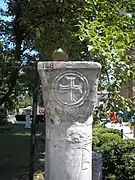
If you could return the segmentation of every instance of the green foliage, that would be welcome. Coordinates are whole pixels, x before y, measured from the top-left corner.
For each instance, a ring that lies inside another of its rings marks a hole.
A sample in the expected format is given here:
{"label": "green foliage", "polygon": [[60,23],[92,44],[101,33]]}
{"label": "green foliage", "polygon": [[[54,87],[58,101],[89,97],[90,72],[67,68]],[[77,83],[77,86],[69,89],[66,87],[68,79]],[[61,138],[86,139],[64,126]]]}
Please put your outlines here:
{"label": "green foliage", "polygon": [[69,55],[71,60],[77,60],[83,58],[84,60],[84,56],[82,53],[86,53],[87,49],[87,45],[86,44],[81,42],[79,38],[75,36],[75,34],[77,27],[76,27],[78,19],[78,14],[81,13],[81,7],[83,12],[84,10],[84,4],[80,1],[72,2],[74,1],[59,1],[47,0],[33,1],[29,2],[26,0],[24,0],[20,3],[23,10],[22,19],[22,24],[26,27],[26,31],[30,34],[31,34],[31,39],[33,42],[33,46],[40,54],[43,59],[50,58],[51,55],[54,49],[60,47],[65,50],[66,50]]}
{"label": "green foliage", "polygon": [[96,124],[98,125],[94,125],[93,130],[93,134],[94,136],[98,136],[104,133],[111,133],[120,135],[120,130],[111,128],[105,128],[100,125]]}
{"label": "green foliage", "polygon": [[[106,179],[121,180],[134,180],[135,178],[135,144],[134,140],[124,140],[120,138],[120,134],[117,134],[117,131],[112,130],[114,129],[109,129],[111,130],[98,126],[94,128],[93,129],[93,151],[95,151],[101,154],[103,159],[103,179],[108,180]],[[107,131],[109,130],[110,132]]]}
{"label": "green foliage", "polygon": [[101,145],[105,140],[106,142],[109,141],[113,140],[112,141],[116,139],[119,139],[121,134],[119,130],[115,129],[107,128],[105,128],[100,125],[95,125],[93,129],[93,148],[95,148],[101,146]]}
{"label": "green foliage", "polygon": [[[11,22],[1,21],[0,28],[1,32],[4,33],[5,37],[4,41],[6,52],[10,52],[10,57],[8,56],[7,64],[5,63],[4,74],[5,79],[1,79],[2,92],[9,89],[8,78],[11,68],[6,75],[6,68],[11,67],[15,62],[16,53],[15,51],[16,39],[14,35],[14,30],[12,26],[16,21],[16,18],[20,18],[17,21],[19,23],[20,31],[21,39],[23,39],[21,53],[21,61],[25,60],[29,63],[29,58],[24,51],[31,52],[31,50],[36,50],[41,60],[46,60],[50,59],[53,49],[61,47],[68,53],[70,60],[90,60],[100,62],[102,65],[101,75],[99,83],[99,90],[106,90],[110,92],[108,96],[104,97],[106,105],[102,112],[102,116],[106,118],[106,112],[111,108],[118,110],[120,106],[125,110],[129,111],[133,108],[131,99],[126,99],[120,96],[120,90],[123,84],[131,80],[134,76],[135,67],[133,67],[132,62],[133,57],[131,53],[134,46],[135,38],[135,20],[134,22],[135,14],[134,12],[135,8],[135,0],[127,1],[123,1],[91,0],[80,1],[80,0],[75,1],[69,0],[60,1],[50,0],[30,0],[32,1],[24,0],[7,0],[8,6],[8,11],[3,13],[4,15],[13,17],[12,18]],[[22,78],[23,83],[18,82],[17,87],[22,83],[24,86],[19,87],[28,87],[29,91],[31,91],[31,79],[28,75],[32,74],[29,70],[25,72],[25,78]],[[13,48],[9,48],[9,43],[13,44]],[[5,55],[2,61],[6,62],[6,59]],[[12,93],[16,96],[15,92]]]}
{"label": "green foliage", "polygon": [[109,133],[105,133],[101,135],[100,135],[99,139],[101,144],[105,143],[109,143],[111,140],[111,142],[114,141],[118,141],[122,138],[118,135],[116,134],[111,133],[113,134]]}
{"label": "green foliage", "polygon": [[0,107],[0,126],[2,126],[6,124],[7,122],[7,109],[3,107]]}
{"label": "green foliage", "polygon": [[20,108],[25,108],[29,106],[32,106],[33,105],[33,101],[32,97],[27,94],[23,95],[25,96],[22,95],[18,96],[17,101],[17,107]]}
{"label": "green foliage", "polygon": [[13,54],[8,51],[4,50],[4,46],[1,47],[0,60],[0,94],[2,95],[6,93],[4,92],[7,92],[9,87],[8,86],[10,82],[9,81],[10,76],[13,69],[14,68],[10,69],[12,68],[10,67],[14,67],[15,63],[13,58]]}
{"label": "green foliage", "polygon": [[19,3],[23,11],[21,22],[24,27],[26,32],[30,34],[29,38],[31,39],[32,48],[36,49],[39,53],[43,60],[50,58],[52,51],[56,48],[60,47],[66,50],[71,60],[89,60],[100,62],[102,66],[99,88],[99,90],[106,90],[110,92],[108,96],[103,98],[106,104],[107,104],[102,114],[105,119],[106,113],[110,108],[115,108],[116,111],[121,107],[125,110],[129,111],[133,108],[131,100],[120,96],[120,90],[123,84],[133,78],[134,74],[134,68],[132,64],[132,55],[128,52],[134,47],[135,37],[135,31],[134,27],[135,23],[134,18],[135,0],[127,1],[109,1],[105,0],[101,1],[97,0],[92,1],[88,0],[75,2],[70,0],[61,1],[45,0],[32,1],[23,0]]}
{"label": "green foliage", "polygon": [[109,120],[109,111],[107,111],[106,107],[105,109],[103,104],[102,107],[100,104],[100,106],[95,108],[94,110],[93,117],[93,124],[97,124],[102,121],[103,118],[104,120],[104,122],[102,123],[106,124]]}
{"label": "green foliage", "polygon": [[126,99],[120,96],[120,90],[123,84],[133,78],[134,67],[132,61],[131,55],[127,52],[134,47],[135,37],[135,33],[134,24],[135,26],[134,15],[135,1],[133,0],[131,2],[127,1],[113,1],[113,2],[105,0],[101,1],[91,1],[87,0],[85,4],[85,8],[86,10],[84,16],[80,15],[78,23],[78,31],[77,36],[83,41],[87,42],[89,48],[89,52],[90,58],[102,64],[102,68],[100,81],[100,90],[106,90],[111,93],[105,99],[107,104],[106,109],[113,107],[116,111],[120,106],[126,110],[132,109],[132,103],[130,99]]}

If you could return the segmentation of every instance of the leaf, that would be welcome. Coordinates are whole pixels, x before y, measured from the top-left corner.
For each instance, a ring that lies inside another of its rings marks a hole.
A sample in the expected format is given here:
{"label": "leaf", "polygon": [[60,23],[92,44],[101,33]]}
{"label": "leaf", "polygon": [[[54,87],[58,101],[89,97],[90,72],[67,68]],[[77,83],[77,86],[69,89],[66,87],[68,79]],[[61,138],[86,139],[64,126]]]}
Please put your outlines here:
{"label": "leaf", "polygon": [[126,39],[128,45],[130,42],[129,34],[127,32],[126,35]]}
{"label": "leaf", "polygon": [[40,38],[41,34],[40,29],[37,28],[36,33],[36,37],[39,38]]}

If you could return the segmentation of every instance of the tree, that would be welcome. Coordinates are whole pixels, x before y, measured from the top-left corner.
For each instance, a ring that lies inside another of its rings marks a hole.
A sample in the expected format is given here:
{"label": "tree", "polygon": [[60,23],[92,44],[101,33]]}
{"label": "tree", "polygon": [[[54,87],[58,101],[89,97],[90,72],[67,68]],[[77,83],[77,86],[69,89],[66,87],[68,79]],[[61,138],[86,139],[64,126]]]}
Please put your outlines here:
{"label": "tree", "polygon": [[130,99],[125,99],[119,95],[120,89],[123,83],[133,78],[134,67],[130,64],[132,60],[128,54],[128,51],[134,47],[135,33],[134,27],[135,23],[134,18],[135,0],[127,1],[121,0],[117,1],[97,0],[92,1],[88,0],[83,1],[79,0],[75,1],[71,0],[66,0],[62,1],[56,0],[33,0],[29,1],[27,0],[15,1],[8,0],[8,14],[14,16],[16,11],[14,7],[18,7],[20,14],[18,22],[19,22],[20,30],[19,32],[23,32],[23,48],[37,51],[41,60],[45,60],[50,59],[53,50],[60,47],[67,51],[70,60],[90,60],[99,62],[102,64],[102,68],[99,89],[101,90],[106,90],[110,93],[107,98],[107,110],[111,107],[117,109],[122,105],[126,110],[132,102]]}
{"label": "tree", "polygon": [[80,1],[75,2],[71,1],[52,1],[54,0],[48,1],[50,0],[31,1],[23,0],[22,2],[21,0],[23,12],[22,24],[26,27],[27,31],[30,35],[32,43],[32,47],[37,50],[40,54],[41,58],[43,58],[43,60],[50,58],[52,53],[54,49],[56,49],[60,47],[66,51],[69,55],[69,56],[72,60],[81,59],[85,59],[83,52],[87,52],[87,47],[85,43],[84,42],[82,43],[79,38],[75,36],[77,21],[78,14],[81,12],[80,7],[84,9],[81,11],[85,11],[86,10],[82,7],[81,6],[84,4]]}
{"label": "tree", "polygon": [[26,28],[31,34],[35,35],[33,41],[33,47],[40,53],[41,57],[48,58],[51,54],[53,50],[58,47],[61,47],[67,51],[71,60],[89,60],[100,62],[102,65],[102,67],[99,90],[106,90],[110,93],[106,99],[107,103],[107,108],[111,107],[116,110],[122,107],[126,110],[132,107],[132,103],[130,99],[126,99],[120,96],[120,90],[122,85],[127,81],[134,78],[134,67],[131,62],[132,60],[127,51],[131,51],[134,46],[135,38],[135,32],[134,27],[135,23],[134,18],[135,0],[128,1],[118,0],[120,1],[94,0],[93,1],[87,0],[83,1],[79,0],[75,2],[71,0],[59,1],[47,1],[49,0],[29,1],[22,1],[23,17],[22,23],[25,24]]}
{"label": "tree", "polygon": [[108,102],[107,107],[113,107],[116,111],[120,106],[126,109],[129,107],[130,99],[126,99],[120,96],[120,90],[122,85],[127,81],[134,78],[134,68],[132,64],[132,60],[128,54],[128,51],[134,47],[135,37],[135,32],[134,27],[135,23],[134,19],[135,19],[134,15],[135,1],[109,1],[105,0],[101,1],[91,1],[87,0],[85,6],[86,10],[84,16],[80,16],[80,19],[78,25],[79,30],[78,31],[78,37],[83,41],[87,41],[89,49],[90,59],[102,63],[102,68],[100,82],[100,90],[106,90],[112,93],[109,93],[109,98]]}
{"label": "tree", "polygon": [[[15,0],[11,1],[7,1],[8,5],[8,9],[4,12],[1,8],[1,17],[0,26],[1,34],[0,32],[1,42],[1,51],[0,55],[1,59],[0,66],[0,78],[0,95],[1,93],[0,100],[0,104],[1,106],[4,102],[7,107],[13,108],[11,107],[16,104],[16,100],[20,97],[16,97],[23,94],[24,94],[26,90],[30,90],[29,91],[31,97],[33,85],[31,86],[33,78],[33,69],[31,66],[28,71],[28,65],[27,68],[26,67],[27,71],[23,73],[25,65],[24,66],[24,61],[30,62],[29,61],[33,60],[33,55],[29,56],[31,55],[25,50],[30,50],[29,47],[29,43],[30,43],[27,39],[27,45],[25,39],[27,38],[27,34],[24,30],[25,27],[21,24],[22,12],[22,10],[21,5],[19,0]],[[2,17],[10,17],[11,19],[10,21],[6,20],[2,20],[5,19]],[[27,73],[31,71],[31,75],[28,76]]]}
{"label": "tree", "polygon": [[[14,47],[13,49],[9,51],[9,48],[5,50],[3,48],[2,57],[3,55],[4,65],[6,69],[7,75],[6,74],[2,72],[3,76],[4,74],[4,79],[6,79],[6,87],[8,87],[4,89],[4,93],[0,100],[0,105],[1,105],[8,100],[9,96],[11,95],[16,84],[17,79],[20,68],[21,58],[22,50],[21,52],[21,47],[23,39],[23,34],[22,27],[20,26],[21,8],[18,1],[14,1],[13,6],[13,8],[9,7],[9,12],[8,16],[12,14],[13,13],[14,15],[14,17],[11,23],[7,22],[3,22],[3,24],[1,24],[1,28],[2,28],[5,30],[9,30],[5,32],[6,38],[6,40],[7,40],[13,43]],[[2,64],[2,66],[1,71],[5,70],[4,69]],[[3,83],[3,79],[2,78],[1,83]],[[11,69],[12,66],[12,71],[10,70],[9,69]],[[13,11],[13,9],[14,10],[14,14]],[[14,62],[14,67],[13,65]],[[8,23],[8,27],[7,26]],[[9,33],[10,31],[10,35]],[[7,54],[7,58],[6,56]],[[7,35],[6,33],[7,32]],[[7,69],[8,68],[8,71]]]}

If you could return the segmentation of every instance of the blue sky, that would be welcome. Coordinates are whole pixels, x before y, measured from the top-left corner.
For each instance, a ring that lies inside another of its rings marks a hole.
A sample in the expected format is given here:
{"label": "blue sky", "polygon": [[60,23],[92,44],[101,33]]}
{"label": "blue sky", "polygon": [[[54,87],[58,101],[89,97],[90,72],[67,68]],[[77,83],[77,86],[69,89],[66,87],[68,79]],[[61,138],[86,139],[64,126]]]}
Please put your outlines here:
{"label": "blue sky", "polygon": [[0,8],[4,9],[5,11],[6,7],[6,2],[5,4],[4,0],[0,0]]}
{"label": "blue sky", "polygon": [[[7,3],[6,5],[5,0],[0,0],[0,9],[3,8],[1,9],[6,10],[7,8]],[[10,21],[11,19],[11,17],[1,17],[0,15],[0,18],[6,20],[6,21]]]}

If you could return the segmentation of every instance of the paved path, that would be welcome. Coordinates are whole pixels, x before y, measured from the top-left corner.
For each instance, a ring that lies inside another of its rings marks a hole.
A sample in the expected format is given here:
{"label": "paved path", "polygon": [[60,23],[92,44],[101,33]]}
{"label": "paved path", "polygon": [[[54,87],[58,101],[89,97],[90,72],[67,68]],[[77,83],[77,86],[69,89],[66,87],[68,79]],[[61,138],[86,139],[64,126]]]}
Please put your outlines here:
{"label": "paved path", "polygon": [[107,123],[106,126],[108,128],[119,129],[119,130],[123,129],[123,136],[124,134],[123,139],[135,139],[133,136],[133,132],[131,135],[130,131],[130,127],[126,124],[128,123],[124,123],[123,127],[122,125],[121,127],[119,123],[117,123],[113,125],[111,123]]}

